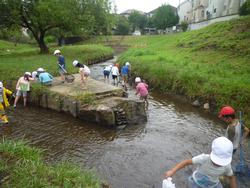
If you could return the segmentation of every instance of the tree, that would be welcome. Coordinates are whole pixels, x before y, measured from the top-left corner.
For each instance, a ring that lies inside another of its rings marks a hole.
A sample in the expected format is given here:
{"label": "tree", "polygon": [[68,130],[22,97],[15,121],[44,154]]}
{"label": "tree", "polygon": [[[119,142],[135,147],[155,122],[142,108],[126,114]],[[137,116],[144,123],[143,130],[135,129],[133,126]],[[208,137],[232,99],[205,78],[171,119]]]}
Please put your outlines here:
{"label": "tree", "polygon": [[250,0],[247,0],[240,8],[240,12],[239,10],[240,15],[249,15],[250,13]]}
{"label": "tree", "polygon": [[116,29],[117,29],[116,34],[119,35],[127,35],[129,34],[130,26],[128,21],[125,17],[121,16],[118,16],[117,20],[117,24]]}
{"label": "tree", "polygon": [[179,20],[179,18],[177,14],[173,8],[172,6],[168,5],[162,5],[162,6],[158,8],[153,16],[153,21],[157,29],[161,29],[165,30],[167,27],[171,27],[177,24]]}
{"label": "tree", "polygon": [[182,21],[180,25],[183,32],[187,31],[188,27],[188,23],[186,21]]}
{"label": "tree", "polygon": [[[105,27],[106,27],[108,21],[106,21],[109,7],[111,7],[106,4],[110,1],[106,0],[45,0],[0,0],[0,16],[1,20],[0,27],[3,28],[9,28],[13,25],[17,25],[26,28],[28,28],[37,42],[40,48],[40,53],[48,53],[48,48],[44,40],[44,39],[49,30],[59,35],[68,34],[74,34],[78,33],[85,34],[89,34],[98,33],[99,30],[103,30],[105,29],[96,26],[106,22]],[[98,24],[97,20],[101,18],[103,19]],[[92,12],[94,8],[96,11]]]}
{"label": "tree", "polygon": [[139,12],[137,11],[133,11],[128,18],[130,25],[131,23],[132,29],[134,32],[136,28],[137,29],[143,30],[145,27],[147,23],[147,19],[145,15],[143,15]]}

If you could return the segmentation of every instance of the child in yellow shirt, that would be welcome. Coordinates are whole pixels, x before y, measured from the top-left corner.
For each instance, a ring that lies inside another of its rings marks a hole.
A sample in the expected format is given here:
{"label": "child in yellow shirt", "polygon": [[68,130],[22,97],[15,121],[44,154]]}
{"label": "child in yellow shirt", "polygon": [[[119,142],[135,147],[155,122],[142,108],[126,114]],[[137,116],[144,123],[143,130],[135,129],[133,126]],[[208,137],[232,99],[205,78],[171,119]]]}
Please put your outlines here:
{"label": "child in yellow shirt", "polygon": [[6,114],[5,112],[5,108],[9,106],[10,105],[7,97],[8,95],[12,95],[12,92],[4,87],[3,88],[3,84],[0,80],[0,123],[8,123],[8,119]]}

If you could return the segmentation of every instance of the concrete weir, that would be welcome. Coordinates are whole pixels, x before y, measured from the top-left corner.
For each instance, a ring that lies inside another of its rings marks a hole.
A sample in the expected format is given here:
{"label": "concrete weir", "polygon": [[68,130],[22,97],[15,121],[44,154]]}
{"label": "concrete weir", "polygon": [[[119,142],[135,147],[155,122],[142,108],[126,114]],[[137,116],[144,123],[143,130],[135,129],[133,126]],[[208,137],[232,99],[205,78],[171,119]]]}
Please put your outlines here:
{"label": "concrete weir", "polygon": [[147,121],[147,118],[143,102],[139,100],[129,99],[124,97],[124,90],[106,83],[89,78],[88,78],[86,86],[81,83],[79,74],[75,74],[75,79],[73,83],[61,83],[59,78],[55,78],[51,87],[48,88],[50,92],[46,92],[40,96],[36,96],[31,99],[33,103],[39,106],[62,112],[68,113],[81,120],[88,122],[96,123],[105,126],[110,127],[114,127],[125,126],[131,124],[136,124],[141,123]]}

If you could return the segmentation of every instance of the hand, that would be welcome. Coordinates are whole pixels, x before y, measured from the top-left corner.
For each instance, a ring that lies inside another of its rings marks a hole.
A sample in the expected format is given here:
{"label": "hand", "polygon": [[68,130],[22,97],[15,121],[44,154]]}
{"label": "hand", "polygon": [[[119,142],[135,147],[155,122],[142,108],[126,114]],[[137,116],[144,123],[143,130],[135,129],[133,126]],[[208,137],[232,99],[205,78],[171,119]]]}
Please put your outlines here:
{"label": "hand", "polygon": [[246,148],[248,147],[248,143],[247,139],[246,139],[242,140],[243,141],[239,144],[243,147],[247,147]]}
{"label": "hand", "polygon": [[168,177],[172,177],[174,174],[175,173],[171,170],[170,170],[166,172],[165,171],[165,176]]}

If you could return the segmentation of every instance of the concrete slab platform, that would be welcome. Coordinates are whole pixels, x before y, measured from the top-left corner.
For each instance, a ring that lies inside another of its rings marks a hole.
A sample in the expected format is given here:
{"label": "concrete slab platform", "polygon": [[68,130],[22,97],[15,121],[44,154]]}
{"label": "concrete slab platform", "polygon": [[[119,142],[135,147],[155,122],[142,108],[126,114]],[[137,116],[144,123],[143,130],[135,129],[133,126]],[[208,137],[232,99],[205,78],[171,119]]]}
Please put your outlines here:
{"label": "concrete slab platform", "polygon": [[116,96],[120,96],[123,94],[123,90],[122,89],[103,82],[95,80],[91,78],[88,78],[86,82],[86,84],[82,84],[79,74],[72,74],[76,77],[75,78],[74,82],[70,83],[61,83],[60,77],[55,77],[51,87],[49,89],[54,92],[58,93],[65,96],[75,96],[86,93],[92,93],[99,96],[112,95]]}

